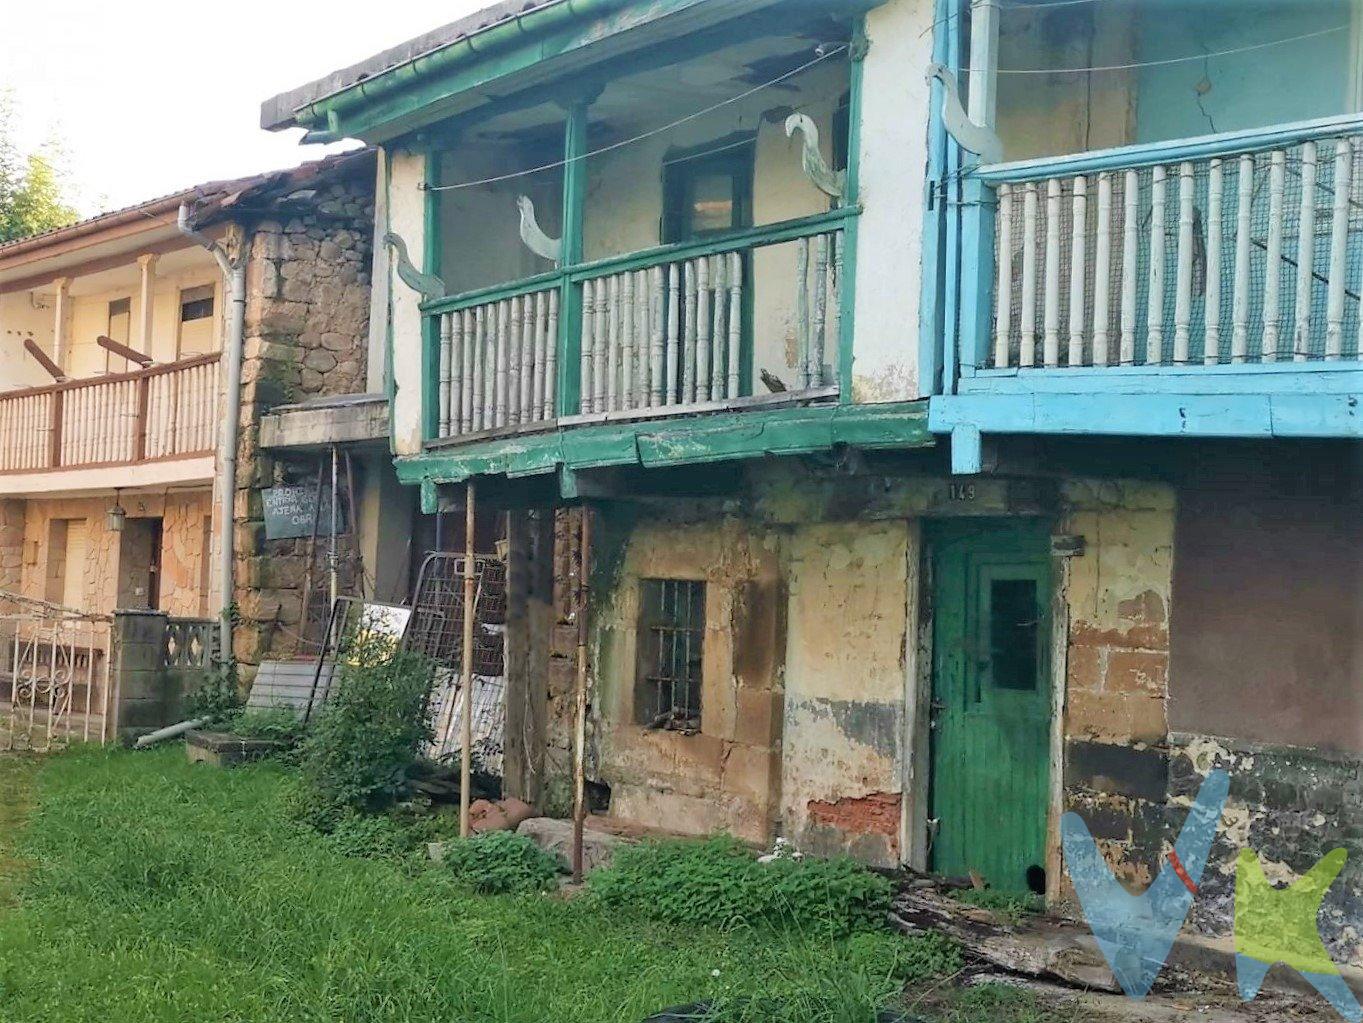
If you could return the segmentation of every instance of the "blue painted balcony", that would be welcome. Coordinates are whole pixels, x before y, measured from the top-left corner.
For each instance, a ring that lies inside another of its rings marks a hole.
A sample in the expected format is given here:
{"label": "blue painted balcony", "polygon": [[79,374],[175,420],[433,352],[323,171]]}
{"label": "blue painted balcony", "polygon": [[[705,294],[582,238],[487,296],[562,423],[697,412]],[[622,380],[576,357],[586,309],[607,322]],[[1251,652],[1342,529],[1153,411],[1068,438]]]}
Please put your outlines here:
{"label": "blue painted balcony", "polygon": [[[1239,437],[1353,437],[1363,435],[1358,407],[1363,381],[1363,115],[1343,114],[1205,135],[1164,138],[1196,120],[1212,93],[1224,107],[1208,107],[1224,121],[1256,123],[1266,113],[1329,109],[1338,96],[1300,93],[1302,81],[1358,64],[1330,51],[1301,52],[1302,41],[1333,39],[1348,23],[1275,37],[1291,29],[1285,4],[1264,4],[1250,27],[1272,45],[1226,55],[1183,95],[1151,69],[1179,44],[1177,26],[1209,50],[1227,44],[1189,5],[1168,3],[1161,8],[1174,27],[1134,16],[1124,30],[1132,48],[1104,53],[1104,62],[1148,65],[1122,89],[1122,102],[1136,111],[1121,130],[1094,120],[1089,128],[1100,137],[1155,137],[1157,141],[1073,153],[1068,126],[1027,131],[1039,112],[1065,112],[1081,85],[1019,85],[995,115],[1000,149],[1006,157],[1053,149],[1063,153],[987,164],[962,153],[952,242],[959,248],[960,276],[944,335],[942,395],[932,401],[931,428],[953,436],[953,461],[958,472],[979,471],[982,436],[1016,434]],[[1048,34],[1036,28],[1040,11],[1032,11],[1031,36],[1016,25],[987,59],[1003,68],[1074,64],[1055,52],[1025,47]],[[1100,53],[1115,30],[1089,30]],[[1090,117],[1108,99],[1083,99]],[[1312,17],[1334,17],[1324,4]]]}

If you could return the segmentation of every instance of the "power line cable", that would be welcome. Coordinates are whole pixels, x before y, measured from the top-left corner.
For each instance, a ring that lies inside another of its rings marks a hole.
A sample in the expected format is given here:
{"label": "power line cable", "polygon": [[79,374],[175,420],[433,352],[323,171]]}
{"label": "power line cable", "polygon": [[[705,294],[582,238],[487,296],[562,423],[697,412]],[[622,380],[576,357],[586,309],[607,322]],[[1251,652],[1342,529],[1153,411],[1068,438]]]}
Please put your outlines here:
{"label": "power line cable", "polygon": [[996,69],[995,73],[1001,75],[1040,75],[1120,71],[1172,65],[1240,54],[1293,43],[1349,30],[1348,24],[1333,27],[1285,38],[1221,50],[1155,60],[1100,66],[1014,69]]}
{"label": "power line cable", "polygon": [[437,186],[423,185],[423,190],[436,192],[451,191],[498,183],[552,170],[614,151],[659,135],[756,94],[791,78],[849,49],[848,44],[841,44],[818,55],[811,60],[772,79],[712,105],[640,134],[567,159],[562,159],[527,169],[475,180]]}

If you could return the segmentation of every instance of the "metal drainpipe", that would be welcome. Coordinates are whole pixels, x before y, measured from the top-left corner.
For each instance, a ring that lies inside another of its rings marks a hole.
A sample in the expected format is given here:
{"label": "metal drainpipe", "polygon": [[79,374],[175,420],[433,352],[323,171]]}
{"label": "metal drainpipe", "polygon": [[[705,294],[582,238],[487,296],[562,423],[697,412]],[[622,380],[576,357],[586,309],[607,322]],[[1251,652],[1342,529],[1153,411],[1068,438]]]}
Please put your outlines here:
{"label": "metal drainpipe", "polygon": [[220,575],[223,606],[220,621],[220,657],[224,663],[230,663],[233,655],[232,612],[234,592],[234,503],[241,400],[242,362],[245,318],[247,257],[249,239],[244,232],[240,252],[234,260],[220,244],[190,225],[188,204],[181,204],[177,224],[181,232],[208,250],[218,263],[224,276],[229,298],[228,331],[223,353],[226,364],[222,431],[219,444],[217,491],[221,539],[220,550]]}

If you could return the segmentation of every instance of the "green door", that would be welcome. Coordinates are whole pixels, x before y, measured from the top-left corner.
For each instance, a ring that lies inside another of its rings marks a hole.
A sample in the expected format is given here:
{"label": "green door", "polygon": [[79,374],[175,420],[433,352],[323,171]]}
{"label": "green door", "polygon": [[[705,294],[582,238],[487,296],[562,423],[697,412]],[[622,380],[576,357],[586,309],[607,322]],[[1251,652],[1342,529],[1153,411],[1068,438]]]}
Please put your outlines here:
{"label": "green door", "polygon": [[977,873],[993,888],[1008,892],[1044,891],[1052,707],[1049,665],[1050,531],[1038,520],[990,521],[944,524],[930,531],[934,625],[933,659],[932,866],[939,873],[957,877]]}

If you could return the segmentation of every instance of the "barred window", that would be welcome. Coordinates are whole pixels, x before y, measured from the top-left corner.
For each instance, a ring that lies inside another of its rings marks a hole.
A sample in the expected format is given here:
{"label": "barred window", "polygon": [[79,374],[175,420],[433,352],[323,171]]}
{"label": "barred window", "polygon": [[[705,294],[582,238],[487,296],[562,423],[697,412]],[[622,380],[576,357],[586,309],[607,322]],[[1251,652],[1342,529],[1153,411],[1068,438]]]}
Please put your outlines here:
{"label": "barred window", "polygon": [[703,649],[705,626],[705,582],[676,579],[645,579],[641,581],[636,694],[636,720],[647,727],[679,731],[691,734],[700,732]]}

